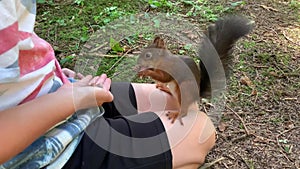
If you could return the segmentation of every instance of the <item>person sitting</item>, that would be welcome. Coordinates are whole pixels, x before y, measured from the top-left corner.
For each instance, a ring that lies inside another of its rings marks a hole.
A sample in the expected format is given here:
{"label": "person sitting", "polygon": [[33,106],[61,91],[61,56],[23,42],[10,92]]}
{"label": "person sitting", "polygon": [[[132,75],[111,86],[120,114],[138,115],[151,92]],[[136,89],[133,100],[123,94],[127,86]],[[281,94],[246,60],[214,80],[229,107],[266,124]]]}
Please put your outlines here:
{"label": "person sitting", "polygon": [[[36,10],[35,1],[0,1],[0,87],[0,132],[1,136],[0,143],[0,168],[43,168],[47,167],[72,169],[79,168],[97,169],[104,168],[165,168],[196,168],[204,162],[206,156],[215,143],[215,129],[210,119],[203,112],[199,111],[196,104],[192,105],[187,116],[182,119],[186,125],[182,126],[178,121],[172,124],[166,115],[167,111],[179,110],[176,99],[172,96],[157,89],[154,84],[126,83],[115,83],[105,74],[98,76],[82,75],[69,69],[62,69],[55,57],[53,49],[49,43],[39,37],[33,32]],[[75,82],[71,83],[68,78],[78,78]]]}

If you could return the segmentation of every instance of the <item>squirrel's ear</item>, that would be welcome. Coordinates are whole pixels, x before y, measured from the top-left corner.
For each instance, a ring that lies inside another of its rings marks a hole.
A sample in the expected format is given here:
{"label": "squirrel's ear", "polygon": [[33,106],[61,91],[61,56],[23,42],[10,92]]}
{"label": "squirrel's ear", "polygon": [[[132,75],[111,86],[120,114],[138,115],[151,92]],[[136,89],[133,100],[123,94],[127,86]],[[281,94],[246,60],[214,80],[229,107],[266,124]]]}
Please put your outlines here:
{"label": "squirrel's ear", "polygon": [[159,37],[156,37],[153,42],[153,43],[157,49],[158,48],[166,49],[165,43],[163,39]]}

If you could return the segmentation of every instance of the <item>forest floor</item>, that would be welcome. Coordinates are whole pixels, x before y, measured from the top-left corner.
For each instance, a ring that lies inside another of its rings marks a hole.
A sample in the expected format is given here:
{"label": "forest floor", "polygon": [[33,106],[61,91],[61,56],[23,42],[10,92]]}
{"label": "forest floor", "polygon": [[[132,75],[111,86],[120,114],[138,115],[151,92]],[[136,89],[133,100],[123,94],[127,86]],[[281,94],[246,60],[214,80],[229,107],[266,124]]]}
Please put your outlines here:
{"label": "forest floor", "polygon": [[[235,48],[233,70],[228,87],[228,92],[226,96],[226,104],[221,122],[217,127],[217,143],[206,159],[206,163],[202,168],[222,169],[226,168],[233,169],[281,169],[285,168],[300,169],[300,12],[300,3],[296,0],[265,0],[257,1],[251,0],[245,1],[229,2],[224,0],[218,1],[201,1],[195,2],[186,0],[178,1],[138,1],[134,2],[130,1],[99,1],[95,2],[90,0],[45,1],[39,0],[36,33],[53,45],[57,56],[63,66],[71,68],[76,67],[76,62],[84,53],[83,48],[91,48],[87,43],[94,33],[103,26],[107,25],[122,16],[143,12],[155,13],[162,12],[169,12],[176,15],[183,16],[188,20],[201,26],[205,27],[218,17],[230,13],[242,14],[255,22],[255,29],[246,37],[240,40]],[[102,54],[106,62],[102,68],[111,71],[107,73],[112,76],[120,75],[119,69],[112,71],[116,67],[116,63],[126,55],[134,57],[151,38],[146,35],[139,34],[127,39],[127,47],[120,47],[132,49],[118,55],[118,46],[114,46],[116,51]],[[129,44],[130,39],[136,43]],[[111,57],[106,57],[112,53],[115,54]],[[202,10],[210,11],[202,14]]]}

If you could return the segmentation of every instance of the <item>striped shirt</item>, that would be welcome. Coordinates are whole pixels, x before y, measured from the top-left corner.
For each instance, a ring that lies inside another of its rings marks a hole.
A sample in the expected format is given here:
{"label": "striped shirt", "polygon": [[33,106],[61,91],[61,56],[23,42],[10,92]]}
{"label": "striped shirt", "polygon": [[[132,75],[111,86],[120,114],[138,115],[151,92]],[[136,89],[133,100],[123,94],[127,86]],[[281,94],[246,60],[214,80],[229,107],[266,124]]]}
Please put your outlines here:
{"label": "striped shirt", "polygon": [[55,57],[53,49],[50,44],[40,38],[33,32],[36,10],[36,4],[31,0],[18,0],[14,1],[10,0],[1,0],[0,3],[0,69],[0,110],[2,110],[18,105],[53,91],[53,88],[67,82],[66,78],[62,73],[61,69]]}
{"label": "striped shirt", "polygon": [[[53,92],[59,88],[63,83],[69,83],[68,79],[63,74],[54,54],[53,48],[45,41],[37,36],[33,31],[36,12],[36,7],[35,0],[0,0],[0,92],[0,111],[19,105],[45,94]],[[0,166],[0,169],[15,169],[19,168],[26,169],[32,169],[45,167],[51,169],[61,168],[67,161],[74,151],[81,139],[84,129],[96,118],[102,115],[104,112],[103,108],[96,107],[77,112],[68,120],[52,129],[38,139],[23,151],[13,158]]]}

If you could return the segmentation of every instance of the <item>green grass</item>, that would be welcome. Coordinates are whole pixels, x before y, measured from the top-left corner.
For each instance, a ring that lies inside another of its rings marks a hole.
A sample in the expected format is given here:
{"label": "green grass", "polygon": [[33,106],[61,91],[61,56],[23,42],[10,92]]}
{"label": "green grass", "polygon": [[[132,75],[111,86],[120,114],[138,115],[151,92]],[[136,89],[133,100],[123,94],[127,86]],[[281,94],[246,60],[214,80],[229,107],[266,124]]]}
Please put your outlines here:
{"label": "green grass", "polygon": [[290,7],[295,9],[298,10],[300,9],[300,2],[297,0],[291,0],[289,3]]}
{"label": "green grass", "polygon": [[224,13],[229,13],[234,11],[238,7],[246,4],[246,1],[241,1],[231,2],[227,4],[223,4],[218,1],[200,0],[182,0],[178,1],[158,0],[146,0],[151,8],[155,9],[159,8],[166,12],[171,13],[179,13],[187,17],[194,17],[201,21],[214,21],[218,19],[218,17]]}
{"label": "green grass", "polygon": [[[130,0],[114,1],[110,0],[106,1],[79,0],[65,1],[59,2],[39,0],[38,3],[38,7],[36,31],[37,34],[52,44],[55,50],[56,54],[63,58],[71,55],[72,54],[78,54],[83,44],[88,40],[91,35],[103,26],[116,19],[135,13],[140,10],[140,6],[146,5],[139,1],[128,1]],[[73,61],[71,58],[62,65]]]}
{"label": "green grass", "polygon": [[[127,22],[131,22],[131,17],[135,14],[144,12],[148,9],[150,12],[165,13],[169,15],[174,15],[183,16],[187,18],[193,18],[201,24],[210,22],[215,20],[226,13],[233,13],[234,10],[245,4],[245,1],[240,1],[223,4],[217,1],[199,0],[194,1],[188,0],[182,0],[178,1],[170,0],[139,0],[135,1],[125,0],[97,0],[77,0],[55,1],[51,0],[47,1],[43,0],[38,0],[38,5],[37,22],[35,32],[41,37],[47,40],[53,47],[57,57],[63,67],[68,67],[73,69],[77,58],[83,47],[99,29],[115,21],[130,18]],[[126,72],[123,70],[116,70],[122,67],[118,65],[127,62],[126,65],[135,65],[132,60],[125,58],[103,58],[101,62],[101,66],[96,74],[106,73],[110,76],[118,77],[118,71]],[[130,30],[133,35],[125,37],[129,45],[133,47],[141,38],[150,41],[154,38],[154,33],[138,30]],[[171,52],[178,54],[195,56],[195,51],[190,48],[189,44],[171,46],[172,44],[168,47],[175,50]],[[122,50],[123,46],[117,46],[109,45],[113,49],[107,54],[116,54],[121,52],[116,49]],[[154,27],[160,27],[161,22],[153,17]],[[198,61],[197,56],[194,60]],[[137,82],[139,79],[134,78]],[[119,45],[117,41],[115,44]]]}

